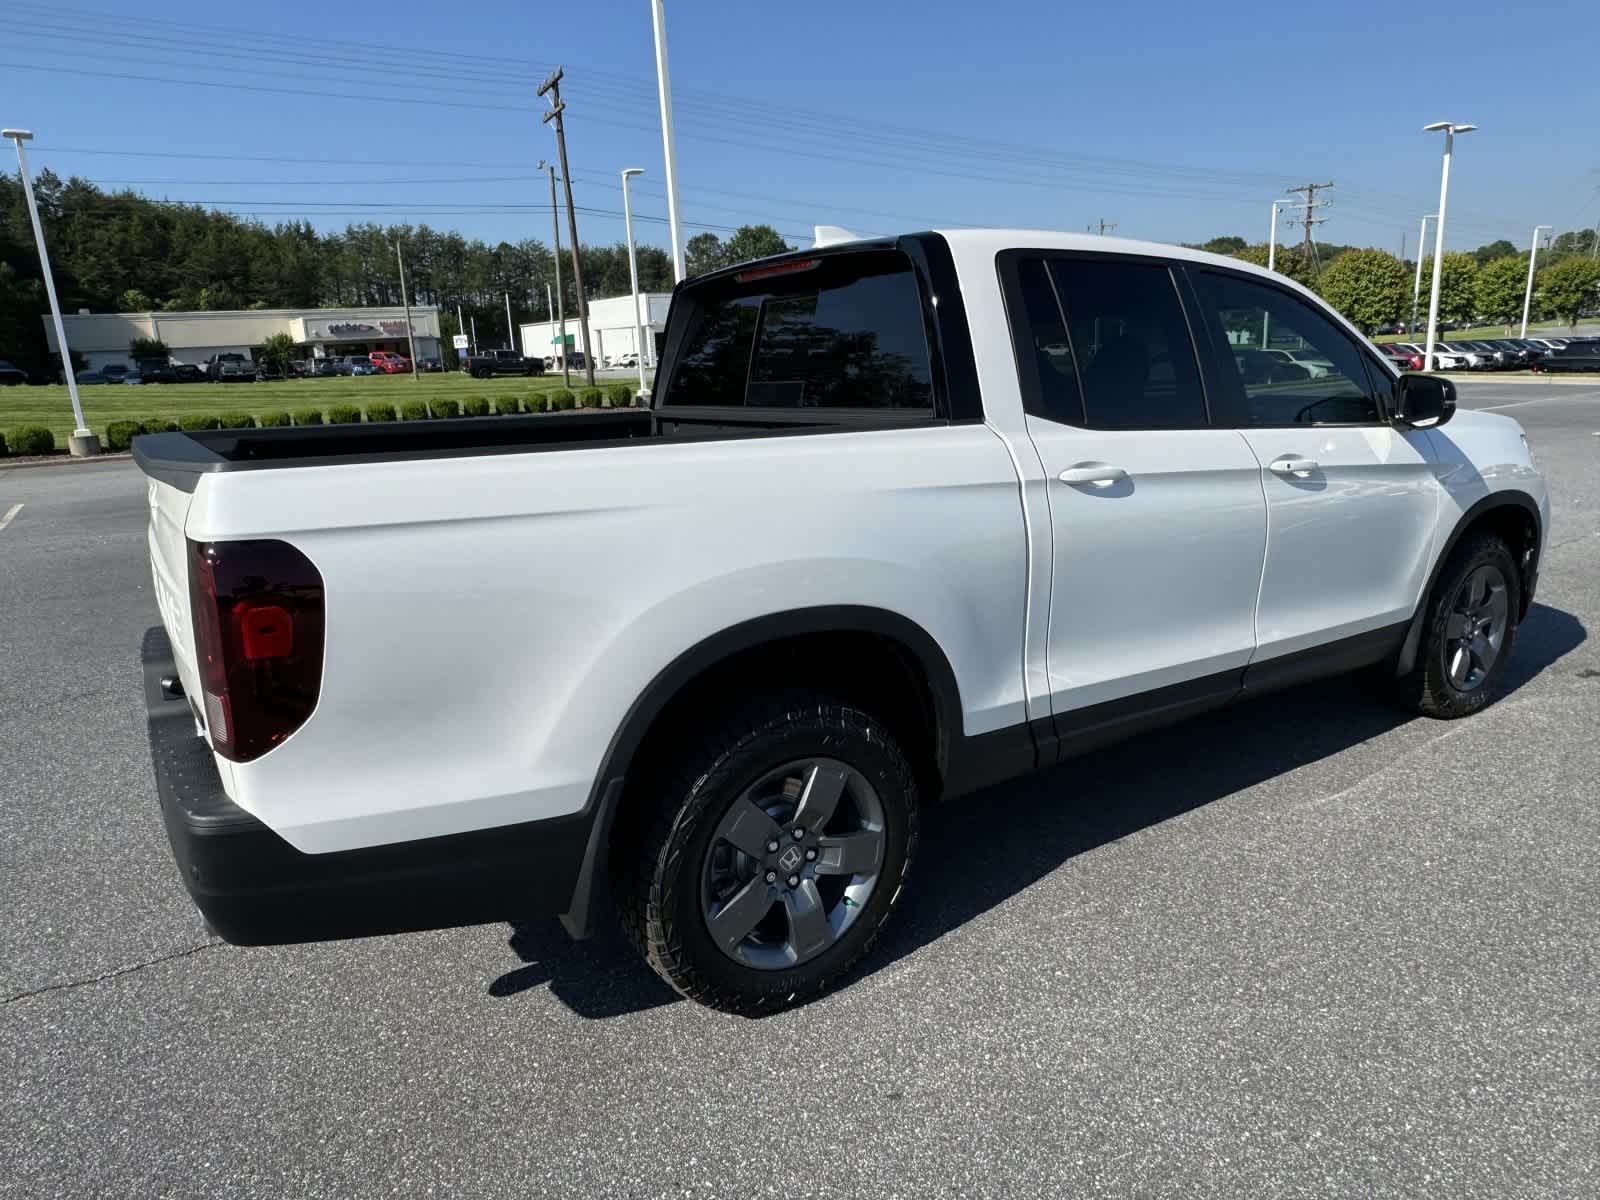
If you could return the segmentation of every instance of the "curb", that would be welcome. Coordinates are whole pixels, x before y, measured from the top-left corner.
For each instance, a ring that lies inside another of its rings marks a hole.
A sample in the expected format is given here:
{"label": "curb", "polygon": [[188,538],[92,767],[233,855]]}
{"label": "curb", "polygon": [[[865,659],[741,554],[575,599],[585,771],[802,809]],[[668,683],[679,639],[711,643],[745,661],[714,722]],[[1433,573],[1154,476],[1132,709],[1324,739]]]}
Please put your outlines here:
{"label": "curb", "polygon": [[134,459],[130,452],[111,452],[87,458],[76,458],[68,454],[0,459],[0,476],[13,470],[72,465],[75,466],[111,462],[130,462]]}

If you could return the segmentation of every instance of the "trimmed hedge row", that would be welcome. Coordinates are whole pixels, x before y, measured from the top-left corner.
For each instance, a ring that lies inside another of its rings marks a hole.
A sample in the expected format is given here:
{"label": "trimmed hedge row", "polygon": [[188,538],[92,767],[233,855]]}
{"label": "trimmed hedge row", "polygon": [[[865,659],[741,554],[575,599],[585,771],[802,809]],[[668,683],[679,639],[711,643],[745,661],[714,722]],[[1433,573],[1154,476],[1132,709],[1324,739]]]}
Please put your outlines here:
{"label": "trimmed hedge row", "polygon": [[13,429],[6,440],[10,453],[19,456],[41,455],[52,453],[55,447],[53,434],[48,428],[36,425],[22,425]]}
{"label": "trimmed hedge row", "polygon": [[[404,401],[397,406],[387,402],[372,402],[364,409],[354,404],[332,405],[326,411],[327,424],[377,423],[465,417],[506,416],[572,411],[578,408],[631,407],[637,402],[633,386],[613,383],[605,388],[587,386],[576,393],[566,388],[533,391],[520,401],[515,395],[472,395],[459,401],[441,398],[429,403],[421,399]],[[317,426],[324,423],[324,411],[306,407],[290,411],[272,411],[256,416],[239,410],[216,416],[188,414],[177,419],[155,418],[113,421],[107,426],[103,440],[107,451],[128,451],[135,436],[164,432]],[[47,454],[54,450],[54,440],[49,430],[40,426],[22,426],[0,437],[0,455]]]}

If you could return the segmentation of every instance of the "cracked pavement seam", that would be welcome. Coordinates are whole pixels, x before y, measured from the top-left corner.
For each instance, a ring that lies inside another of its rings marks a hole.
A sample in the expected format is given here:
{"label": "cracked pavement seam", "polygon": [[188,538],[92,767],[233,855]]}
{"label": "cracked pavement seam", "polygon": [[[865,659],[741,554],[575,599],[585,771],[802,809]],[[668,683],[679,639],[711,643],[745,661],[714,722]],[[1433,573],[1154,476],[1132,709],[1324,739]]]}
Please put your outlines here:
{"label": "cracked pavement seam", "polygon": [[212,939],[204,942],[121,967],[90,977],[62,981],[15,993],[4,998],[0,1004],[9,1005],[23,1000],[58,991],[69,990],[106,981],[143,970],[148,967],[190,956],[209,948],[225,944],[221,939]]}

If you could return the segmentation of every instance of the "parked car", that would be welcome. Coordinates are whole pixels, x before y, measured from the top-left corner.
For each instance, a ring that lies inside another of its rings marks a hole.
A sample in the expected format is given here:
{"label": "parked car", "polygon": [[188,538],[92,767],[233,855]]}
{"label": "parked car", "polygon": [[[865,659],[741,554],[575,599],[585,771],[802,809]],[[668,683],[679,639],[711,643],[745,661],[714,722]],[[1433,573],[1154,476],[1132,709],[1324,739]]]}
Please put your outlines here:
{"label": "parked car", "polygon": [[338,359],[324,358],[313,359],[308,371],[311,377],[317,378],[335,377],[340,374]]}
{"label": "parked car", "polygon": [[392,352],[382,351],[374,351],[369,354],[369,359],[379,371],[385,374],[411,373],[411,361],[404,356]]}
{"label": "parked car", "polygon": [[1416,356],[1396,350],[1385,350],[1380,347],[1380,351],[1388,362],[1398,371],[1404,372],[1416,369],[1413,364]]}
{"label": "parked car", "polygon": [[27,373],[5,360],[0,360],[0,386],[12,386],[24,384],[29,381]]}
{"label": "parked car", "polygon": [[[677,286],[653,408],[458,422],[156,434],[133,443],[149,485],[150,541],[160,622],[143,647],[151,759],[179,872],[216,934],[235,943],[266,943],[552,913],[587,934],[609,893],[647,963],[684,996],[731,1011],[764,1013],[810,999],[865,955],[909,882],[922,809],[1173,718],[1341,671],[1372,669],[1423,715],[1465,718],[1491,702],[1535,592],[1551,503],[1519,425],[1506,414],[1456,409],[1450,380],[1392,371],[1357,331],[1307,289],[1227,257],[1089,236],[964,230],[824,247],[704,274]],[[1334,369],[1266,386],[1246,383],[1210,331],[1255,328],[1269,311]],[[581,619],[529,621],[555,597]],[[783,338],[744,318],[782,310]],[[1208,753],[1226,760],[1229,733],[1217,725]],[[1062,361],[1038,348],[1065,340],[1076,352]]]}
{"label": "parked car", "polygon": [[1423,352],[1419,349],[1413,349],[1398,343],[1380,343],[1377,348],[1393,361],[1403,361],[1404,365],[1401,369],[1406,370],[1421,370],[1423,365]]}
{"label": "parked car", "polygon": [[418,358],[417,363],[418,372],[429,373],[443,372],[445,368],[441,358],[434,356]]}
{"label": "parked car", "polygon": [[285,379],[285,373],[283,369],[277,362],[263,361],[255,366],[255,378],[259,381],[280,381]]}
{"label": "parked car", "polygon": [[104,375],[100,370],[84,370],[76,373],[75,381],[80,387],[106,384],[116,382]]}
{"label": "parked car", "polygon": [[205,360],[205,372],[209,380],[219,382],[254,382],[256,378],[256,369],[249,357],[239,352],[216,353]]}
{"label": "parked car", "polygon": [[178,372],[169,359],[158,357],[146,357],[136,360],[136,370],[144,383],[152,384],[177,382]]}
{"label": "parked car", "polygon": [[1328,374],[1333,368],[1333,364],[1315,354],[1302,349],[1294,350],[1267,348],[1263,352],[1304,369],[1311,378],[1320,378]]}
{"label": "parked car", "polygon": [[1492,370],[1496,365],[1494,357],[1491,353],[1481,350],[1474,350],[1461,343],[1449,343],[1440,341],[1436,343],[1436,351],[1444,354],[1453,355],[1469,370]]}
{"label": "parked car", "polygon": [[199,365],[182,363],[174,363],[173,367],[176,377],[176,383],[192,383],[205,382],[207,378],[206,372]]}
{"label": "parked car", "polygon": [[1544,357],[1536,364],[1535,369],[1542,373],[1591,372],[1600,371],[1600,343],[1576,340]]}
{"label": "parked car", "polygon": [[109,381],[118,382],[130,371],[130,367],[124,363],[110,363],[102,365],[99,369],[100,374]]}
{"label": "parked car", "polygon": [[379,369],[367,355],[351,355],[342,359],[346,369],[341,373],[356,376],[362,376],[375,375],[380,373]]}
{"label": "parked car", "polygon": [[527,357],[512,349],[498,349],[466,358],[466,369],[474,378],[485,378],[495,375],[507,374],[526,375],[541,375],[545,369],[545,361],[539,357]]}
{"label": "parked car", "polygon": [[136,386],[144,384],[145,380],[141,372],[137,369],[133,369],[128,371],[115,381],[125,385],[132,385]]}
{"label": "parked car", "polygon": [[[1464,369],[1468,364],[1464,355],[1448,352],[1441,349],[1443,343],[1436,343],[1434,354],[1435,369],[1440,370]],[[1420,363],[1424,360],[1425,348],[1424,343],[1400,342],[1393,344],[1401,349],[1414,353]]]}
{"label": "parked car", "polygon": [[1509,369],[1526,369],[1532,360],[1533,354],[1529,347],[1512,338],[1488,339],[1488,344],[1502,351],[1506,357],[1505,366]]}

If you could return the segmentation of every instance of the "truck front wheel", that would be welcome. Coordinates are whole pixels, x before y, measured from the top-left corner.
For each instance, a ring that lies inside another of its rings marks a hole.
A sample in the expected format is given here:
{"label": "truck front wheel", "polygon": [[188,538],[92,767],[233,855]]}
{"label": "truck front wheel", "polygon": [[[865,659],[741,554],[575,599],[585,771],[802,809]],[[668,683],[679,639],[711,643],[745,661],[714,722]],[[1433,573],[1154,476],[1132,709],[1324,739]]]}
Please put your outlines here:
{"label": "truck front wheel", "polygon": [[619,862],[613,877],[625,927],[652,968],[684,996],[715,1008],[747,1015],[760,1015],[804,1002],[820,993],[866,954],[899,898],[919,836],[916,774],[892,735],[870,715],[817,693],[793,692],[748,702],[702,730],[659,776],[659,801],[634,840],[629,862]]}

